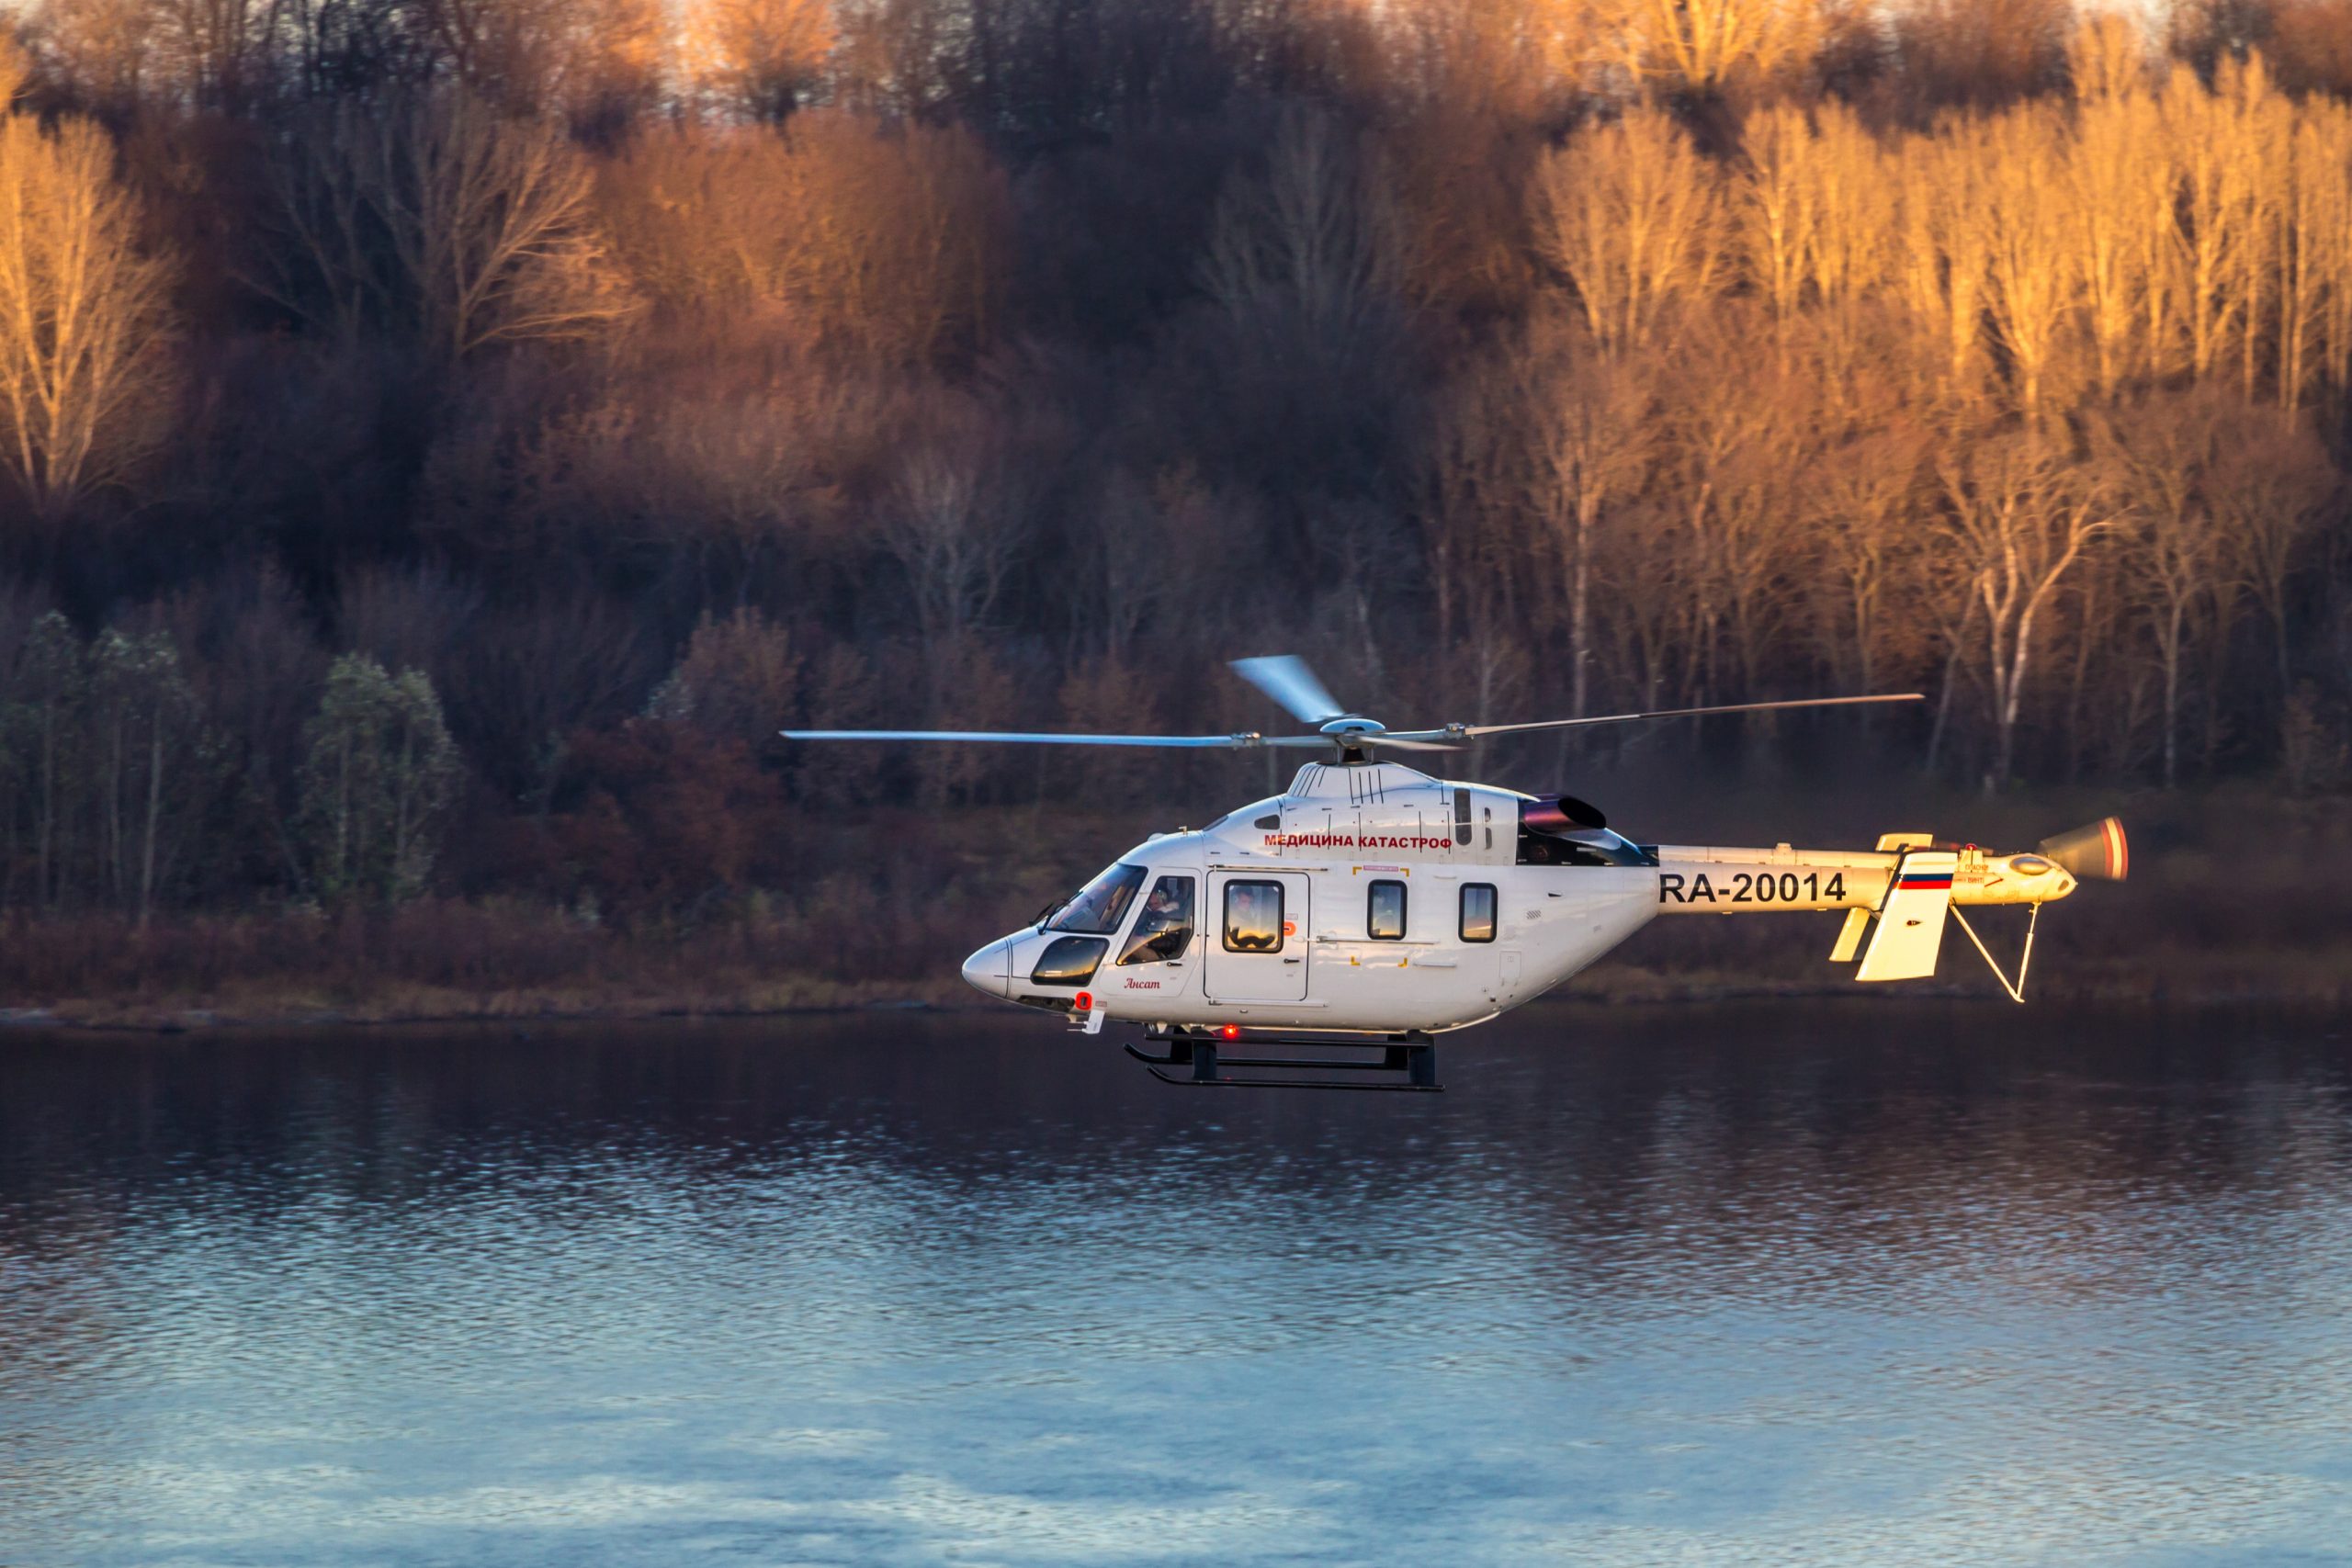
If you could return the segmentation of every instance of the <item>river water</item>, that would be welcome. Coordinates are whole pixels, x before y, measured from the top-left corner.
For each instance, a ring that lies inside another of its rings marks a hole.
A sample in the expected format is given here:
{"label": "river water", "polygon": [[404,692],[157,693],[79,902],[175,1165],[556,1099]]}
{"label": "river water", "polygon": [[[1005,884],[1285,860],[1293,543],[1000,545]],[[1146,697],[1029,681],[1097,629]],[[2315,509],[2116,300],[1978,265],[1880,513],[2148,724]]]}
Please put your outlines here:
{"label": "river water", "polygon": [[1856,1001],[1703,1009],[1534,1009],[1448,1047],[1443,1097],[1206,1092],[1156,1086],[1112,1049],[1028,1016],[888,1014],[725,1024],[125,1039],[28,1034],[0,1039],[0,1564],[1399,1563],[2294,1563],[2352,1562],[2352,1052],[2342,1021]]}

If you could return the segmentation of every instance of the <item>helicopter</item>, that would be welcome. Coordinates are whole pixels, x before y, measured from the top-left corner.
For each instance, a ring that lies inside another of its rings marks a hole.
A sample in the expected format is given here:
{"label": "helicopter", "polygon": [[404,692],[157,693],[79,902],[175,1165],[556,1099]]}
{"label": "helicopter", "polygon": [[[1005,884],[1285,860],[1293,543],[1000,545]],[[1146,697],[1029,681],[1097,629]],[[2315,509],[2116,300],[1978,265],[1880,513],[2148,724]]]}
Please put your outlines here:
{"label": "helicopter", "polygon": [[[1487,737],[1673,718],[1916,702],[1920,693],[1824,697],[1399,731],[1341,707],[1302,659],[1276,654],[1230,661],[1233,671],[1295,717],[1310,733],[1191,736],[894,730],[782,730],[793,741],[966,742],[1314,751],[1282,794],[1241,807],[1199,828],[1153,835],[1025,927],[979,947],[962,964],[962,977],[984,995],[1058,1015],[1089,1036],[1114,1021],[1143,1026],[1142,1043],[1125,1047],[1163,1082],[1200,1088],[1295,1088],[1438,1091],[1436,1038],[1491,1020],[1561,985],[1660,915],[1844,912],[1830,957],[1868,984],[1933,976],[1947,923],[1959,923],[2010,998],[2020,1003],[2041,906],[2070,896],[2083,880],[2121,880],[2129,871],[2128,840],[2114,817],[2011,853],[1936,842],[1928,832],[1885,833],[1871,852],[1643,844],[1625,838],[1586,801],[1436,777],[1379,753],[1440,754]],[[1963,910],[2022,906],[2030,916],[2015,978],[2004,972]]]}

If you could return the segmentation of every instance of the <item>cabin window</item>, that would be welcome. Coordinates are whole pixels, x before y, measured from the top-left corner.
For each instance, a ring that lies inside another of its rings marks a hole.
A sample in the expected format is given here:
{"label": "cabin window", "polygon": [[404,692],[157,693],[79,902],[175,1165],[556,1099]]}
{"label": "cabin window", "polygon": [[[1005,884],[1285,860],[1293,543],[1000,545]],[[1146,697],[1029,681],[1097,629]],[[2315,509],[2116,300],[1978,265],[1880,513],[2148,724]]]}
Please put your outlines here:
{"label": "cabin window", "polygon": [[1283,945],[1283,899],[1282,884],[1270,881],[1235,881],[1226,884],[1224,948],[1235,953],[1268,953],[1279,951]]}
{"label": "cabin window", "polygon": [[1107,941],[1100,937],[1063,936],[1048,945],[1033,969],[1031,982],[1039,986],[1078,987],[1091,981],[1108,948]]}
{"label": "cabin window", "polygon": [[1386,941],[1401,940],[1405,937],[1407,918],[1407,884],[1396,880],[1376,880],[1370,883],[1368,892],[1368,933],[1371,940]]}
{"label": "cabin window", "polygon": [[1049,930],[1089,934],[1110,935],[1124,924],[1131,904],[1148,874],[1145,867],[1122,863],[1114,865],[1092,880],[1050,923]]}
{"label": "cabin window", "polygon": [[1498,894],[1495,886],[1485,884],[1465,884],[1461,890],[1459,932],[1461,940],[1466,942],[1492,942],[1496,937]]}
{"label": "cabin window", "polygon": [[1159,877],[1146,898],[1144,908],[1117,962],[1119,965],[1170,962],[1182,958],[1189,947],[1193,930],[1194,879],[1190,876],[1168,875]]}

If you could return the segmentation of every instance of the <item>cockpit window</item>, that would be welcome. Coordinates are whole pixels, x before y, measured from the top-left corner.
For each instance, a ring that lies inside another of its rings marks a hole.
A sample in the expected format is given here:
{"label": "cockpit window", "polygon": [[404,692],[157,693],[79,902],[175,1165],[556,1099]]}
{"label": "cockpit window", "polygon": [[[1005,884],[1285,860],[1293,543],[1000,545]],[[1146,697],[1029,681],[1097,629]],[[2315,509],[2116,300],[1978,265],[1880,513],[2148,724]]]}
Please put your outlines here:
{"label": "cockpit window", "polygon": [[1188,948],[1193,931],[1193,880],[1191,876],[1165,875],[1156,881],[1118,961],[1119,965],[1170,962],[1182,958]]}
{"label": "cockpit window", "polygon": [[1052,931],[1109,935],[1116,931],[1124,921],[1133,899],[1148,874],[1144,867],[1123,863],[1114,865],[1092,880],[1048,925]]}

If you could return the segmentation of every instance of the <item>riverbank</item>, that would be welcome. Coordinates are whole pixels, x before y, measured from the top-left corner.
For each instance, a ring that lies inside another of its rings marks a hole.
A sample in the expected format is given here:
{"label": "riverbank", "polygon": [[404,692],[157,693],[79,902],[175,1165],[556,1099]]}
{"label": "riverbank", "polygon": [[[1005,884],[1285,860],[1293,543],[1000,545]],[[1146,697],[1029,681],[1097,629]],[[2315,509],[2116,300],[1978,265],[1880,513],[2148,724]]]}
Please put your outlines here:
{"label": "riverbank", "polygon": [[[793,894],[740,894],[670,919],[608,920],[591,909],[517,897],[424,898],[395,910],[281,908],[160,916],[144,930],[113,916],[14,914],[0,921],[0,1025],[126,1029],[779,1015],[879,1007],[987,1008],[957,977],[962,954],[1082,881],[1110,847],[1140,839],[1148,823],[1108,816],[1064,822],[1052,849],[1014,856],[989,846],[1038,841],[1032,821],[967,811],[922,842],[868,843],[865,873],[833,872]],[[2007,845],[2120,807],[2134,835],[2132,880],[2091,886],[2044,912],[2027,991],[2035,999],[2352,1009],[2352,816],[2339,800],[2297,800],[2246,788],[2165,796],[1886,800],[1860,788],[1661,798],[1648,807],[1657,836],[1687,842],[1751,841],[1759,817],[1797,842],[1869,843],[1869,823],[1925,824]],[[1836,915],[1657,920],[1557,994],[1591,1002],[1668,1005],[1745,998],[1898,994],[2000,998],[2000,989],[1961,932],[1949,932],[1939,978],[1878,991],[1827,961]],[[1991,911],[1976,924],[2005,966],[2013,967],[2025,924],[2018,911]]]}
{"label": "riverbank", "polygon": [[[0,1027],[175,1032],[216,1029],[772,1017],[870,1010],[997,1011],[1003,1006],[969,992],[947,964],[933,977],[848,981],[815,974],[697,964],[678,952],[659,954],[614,943],[604,963],[527,984],[461,985],[395,973],[335,977],[232,976],[210,986],[145,985],[113,994],[19,998],[0,1010]],[[1690,920],[1661,922],[1552,994],[1559,1001],[1634,1007],[1704,1004],[1747,998],[1816,999],[1942,997],[2008,1004],[1982,962],[1955,933],[1938,979],[1890,987],[1860,987],[1826,959],[1835,920],[1800,920],[1775,940],[1736,940],[1748,933],[1708,933]],[[2128,958],[2076,952],[2044,921],[2026,993],[2031,1002],[2113,1003],[2327,1010],[2352,1009],[2352,941],[2324,950],[2167,948]],[[2013,968],[2014,942],[1995,950]]]}

